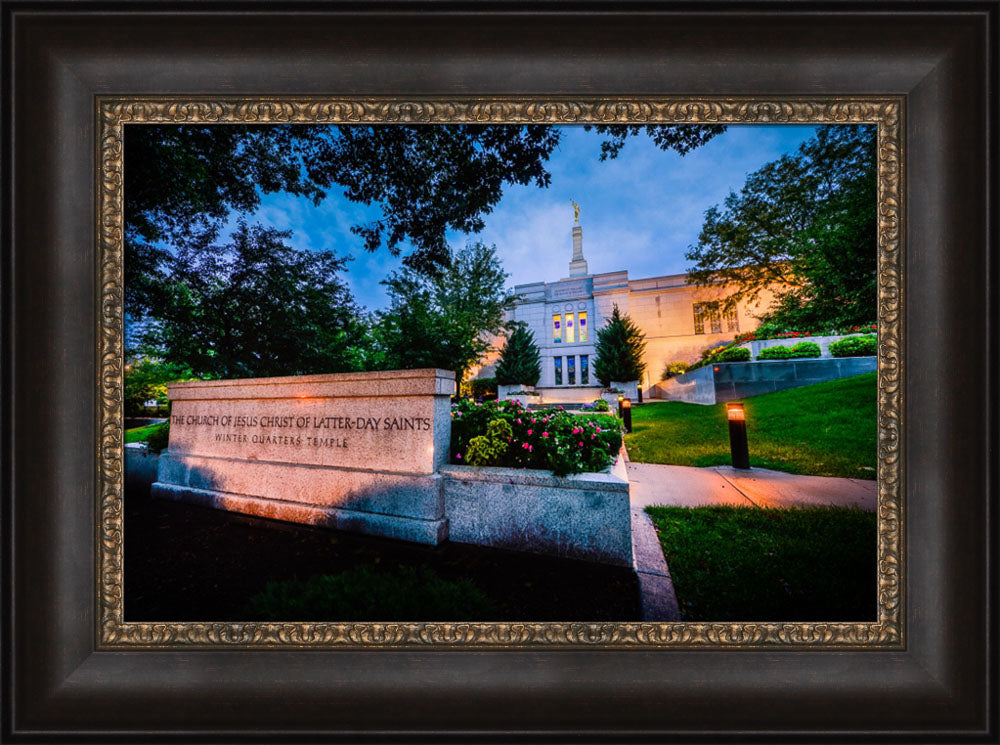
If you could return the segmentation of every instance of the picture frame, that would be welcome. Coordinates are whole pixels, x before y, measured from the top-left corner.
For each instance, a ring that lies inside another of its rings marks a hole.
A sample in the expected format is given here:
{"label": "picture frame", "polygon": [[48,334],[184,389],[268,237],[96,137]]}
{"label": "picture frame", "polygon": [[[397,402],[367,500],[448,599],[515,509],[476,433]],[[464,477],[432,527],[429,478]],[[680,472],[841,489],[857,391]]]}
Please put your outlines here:
{"label": "picture frame", "polygon": [[[934,15],[918,2],[890,12],[821,13],[803,4],[781,15],[749,2],[736,11],[693,12],[681,6],[604,5],[580,10],[558,3],[531,14],[523,5],[433,6],[418,16],[413,6],[290,5],[269,13],[252,4],[224,3],[203,12],[178,3],[165,13],[132,6],[117,14],[94,2],[42,13],[47,4],[4,3],[5,247],[4,479],[5,621],[4,737],[187,737],[196,740],[387,739],[493,737],[540,740],[557,736],[600,741],[674,738],[841,736],[985,739],[996,736],[995,691],[985,682],[996,664],[988,623],[997,535],[988,500],[996,495],[996,243],[988,222],[996,132],[988,127],[989,57],[997,7]],[[98,543],[112,541],[94,507],[113,439],[99,415],[95,371],[111,369],[95,330],[121,310],[102,291],[97,256],[103,222],[95,207],[102,177],[95,99],[123,95],[288,97],[342,94],[441,100],[508,96],[582,98],[690,95],[694,84],[698,95],[726,98],[898,97],[906,122],[905,176],[899,214],[906,245],[901,326],[906,342],[898,456],[903,477],[906,646],[886,649],[718,649],[452,648],[380,650],[242,649],[251,639],[231,638],[229,648],[108,649],[96,621],[112,598],[95,599]]]}

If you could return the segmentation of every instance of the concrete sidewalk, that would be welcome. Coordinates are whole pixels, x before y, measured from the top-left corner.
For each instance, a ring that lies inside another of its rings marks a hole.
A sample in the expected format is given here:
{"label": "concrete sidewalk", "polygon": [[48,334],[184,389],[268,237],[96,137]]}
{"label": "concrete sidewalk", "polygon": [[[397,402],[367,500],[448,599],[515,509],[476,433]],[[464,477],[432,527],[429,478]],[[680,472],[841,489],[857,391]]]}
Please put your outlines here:
{"label": "concrete sidewalk", "polygon": [[875,510],[877,505],[877,487],[875,481],[856,479],[797,475],[757,468],[740,470],[725,466],[704,468],[628,462],[628,475],[631,487],[631,504],[634,509],[654,505],[691,507],[722,504],[732,504],[765,508],[826,505],[855,506],[867,510]]}

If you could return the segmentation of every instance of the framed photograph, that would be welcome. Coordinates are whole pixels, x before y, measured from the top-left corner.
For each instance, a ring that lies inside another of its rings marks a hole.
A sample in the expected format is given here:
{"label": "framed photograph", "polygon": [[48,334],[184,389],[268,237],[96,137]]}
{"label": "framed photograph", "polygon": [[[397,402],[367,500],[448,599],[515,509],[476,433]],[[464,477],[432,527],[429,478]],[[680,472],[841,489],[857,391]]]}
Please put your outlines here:
{"label": "framed photograph", "polygon": [[[996,741],[995,606],[996,350],[995,124],[989,125],[996,5],[933,13],[921,4],[830,13],[801,6],[693,12],[681,6],[434,6],[228,5],[196,10],[4,2],[5,382],[4,738],[188,738],[194,741],[577,739],[584,741],[830,738]],[[749,522],[713,527],[719,546],[651,504],[678,504]],[[637,213],[656,231],[688,219],[685,267],[662,242],[628,235]],[[583,140],[643,192],[624,191],[610,166],[581,168]],[[739,539],[779,535],[755,564]],[[720,578],[713,552],[738,576],[742,600]],[[168,447],[127,447],[125,432],[141,434]],[[330,248],[355,243],[355,273]],[[527,189],[515,205],[500,196],[514,183]],[[459,344],[455,318],[468,319],[480,313]],[[840,506],[787,511],[804,500]],[[597,241],[586,243],[588,205]]]}

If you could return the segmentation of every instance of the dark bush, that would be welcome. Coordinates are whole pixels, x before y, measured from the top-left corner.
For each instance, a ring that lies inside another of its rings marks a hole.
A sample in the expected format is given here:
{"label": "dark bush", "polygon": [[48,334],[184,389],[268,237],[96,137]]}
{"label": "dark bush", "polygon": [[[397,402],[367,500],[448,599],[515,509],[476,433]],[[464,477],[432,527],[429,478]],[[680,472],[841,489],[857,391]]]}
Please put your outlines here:
{"label": "dark bush", "polygon": [[315,576],[305,580],[296,579],[268,583],[263,590],[248,601],[247,614],[252,620],[271,621],[389,621],[403,618],[409,621],[454,621],[488,617],[496,611],[496,605],[471,581],[463,578],[456,581],[444,579],[427,566],[377,570],[367,566],[360,566],[337,574]]}
{"label": "dark bush", "polygon": [[846,337],[830,344],[829,347],[832,356],[837,357],[866,356],[874,356],[877,351],[877,337],[874,335],[859,335]]}
{"label": "dark bush", "polygon": [[151,452],[159,452],[167,448],[169,440],[169,420],[161,424],[151,431],[146,440],[148,447]]}

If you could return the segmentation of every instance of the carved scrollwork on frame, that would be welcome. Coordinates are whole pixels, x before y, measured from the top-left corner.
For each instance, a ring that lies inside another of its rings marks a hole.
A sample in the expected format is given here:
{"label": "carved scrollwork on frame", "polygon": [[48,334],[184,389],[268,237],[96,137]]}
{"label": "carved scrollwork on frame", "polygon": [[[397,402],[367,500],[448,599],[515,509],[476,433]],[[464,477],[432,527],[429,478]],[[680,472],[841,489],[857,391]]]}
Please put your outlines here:
{"label": "carved scrollwork on frame", "polygon": [[[448,100],[415,100],[380,98],[225,99],[111,98],[98,99],[98,243],[100,302],[97,394],[100,407],[98,542],[99,645],[116,648],[160,648],[200,646],[289,648],[520,647],[702,648],[723,647],[893,648],[903,645],[904,567],[902,563],[904,512],[901,489],[902,464],[903,284],[901,275],[903,243],[903,112],[901,98],[835,98],[808,100],[776,100],[698,97],[633,99],[552,99],[475,98]],[[123,499],[123,128],[134,123],[200,123],[311,123],[356,124],[376,123],[721,124],[876,124],[878,128],[878,614],[875,622],[853,623],[134,623],[123,620],[122,561]]]}

